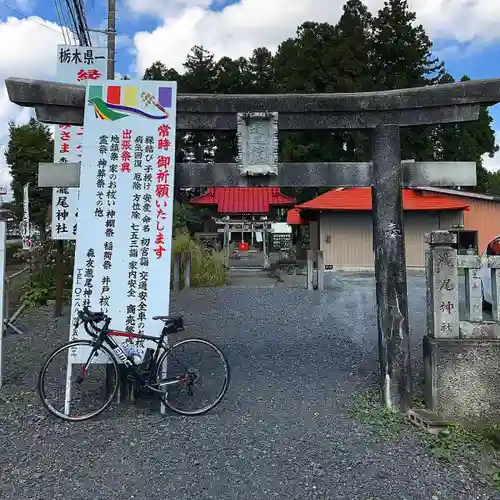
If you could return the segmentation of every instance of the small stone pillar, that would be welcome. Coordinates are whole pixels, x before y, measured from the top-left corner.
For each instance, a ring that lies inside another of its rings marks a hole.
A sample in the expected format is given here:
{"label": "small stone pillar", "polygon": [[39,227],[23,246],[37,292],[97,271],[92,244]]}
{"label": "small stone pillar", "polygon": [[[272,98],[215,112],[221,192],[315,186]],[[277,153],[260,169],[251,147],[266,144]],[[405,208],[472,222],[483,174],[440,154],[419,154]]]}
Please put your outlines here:
{"label": "small stone pillar", "polygon": [[488,256],[488,266],[491,270],[492,301],[492,318],[496,323],[500,322],[500,256]]}
{"label": "small stone pillar", "polygon": [[[325,270],[324,261],[324,256],[323,251],[313,250],[307,250],[307,289],[312,290],[317,289],[323,292],[325,288],[324,279],[324,274]],[[314,279],[314,273],[316,267],[317,276],[317,280]]]}
{"label": "small stone pillar", "polygon": [[224,253],[224,264],[227,269],[229,267],[230,253],[230,239],[229,224],[226,222],[224,226],[224,247],[223,245]]}
{"label": "small stone pillar", "polygon": [[173,288],[174,292],[179,292],[180,288],[180,268],[181,262],[179,253],[174,253],[173,256]]}
{"label": "small stone pillar", "polygon": [[191,255],[188,251],[184,255],[184,288],[187,289],[191,288]]}
{"label": "small stone pillar", "polygon": [[427,326],[429,338],[459,338],[459,308],[458,283],[457,250],[450,246],[456,243],[456,235],[447,231],[440,230],[425,234],[425,242],[430,246],[426,251],[426,284],[427,306]]}
{"label": "small stone pillar", "polygon": [[318,250],[317,253],[317,286],[319,291],[324,291],[325,287],[324,275],[325,271],[324,259],[324,255],[322,250]]}
{"label": "small stone pillar", "polygon": [[478,322],[482,321],[482,302],[481,279],[477,273],[482,265],[481,257],[476,255],[464,255],[458,257],[458,267],[464,270],[465,278],[465,320],[472,322]]}
{"label": "small stone pillar", "polygon": [[189,289],[191,286],[191,256],[189,252],[184,252],[180,253],[173,253],[173,269],[172,280],[173,288],[174,292],[179,292],[181,289],[181,281],[183,281],[183,288]]}
{"label": "small stone pillar", "polygon": [[269,255],[269,247],[268,236],[269,234],[267,225],[265,225],[263,231],[263,267],[264,269],[268,269],[270,268]]}

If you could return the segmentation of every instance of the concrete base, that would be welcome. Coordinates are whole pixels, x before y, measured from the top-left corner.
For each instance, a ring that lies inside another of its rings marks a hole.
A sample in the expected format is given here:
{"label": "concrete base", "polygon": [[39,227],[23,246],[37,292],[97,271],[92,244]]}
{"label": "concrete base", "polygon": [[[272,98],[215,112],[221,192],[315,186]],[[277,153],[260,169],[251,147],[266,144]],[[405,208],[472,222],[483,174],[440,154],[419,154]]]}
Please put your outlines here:
{"label": "concrete base", "polygon": [[435,339],[425,336],[423,344],[424,366],[424,397],[427,408],[448,420],[452,420],[472,422],[498,422],[500,415],[500,372],[499,368],[500,352],[500,339]]}

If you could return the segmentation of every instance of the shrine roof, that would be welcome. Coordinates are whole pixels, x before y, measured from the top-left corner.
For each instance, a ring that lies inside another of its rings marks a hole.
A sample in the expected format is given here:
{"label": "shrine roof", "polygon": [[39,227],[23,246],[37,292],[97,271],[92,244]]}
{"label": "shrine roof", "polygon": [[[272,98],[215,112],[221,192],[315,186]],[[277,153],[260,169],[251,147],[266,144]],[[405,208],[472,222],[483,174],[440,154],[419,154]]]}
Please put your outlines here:
{"label": "shrine roof", "polygon": [[195,205],[216,205],[218,213],[227,214],[267,214],[272,206],[293,206],[296,202],[295,198],[284,195],[279,188],[251,187],[231,188],[214,187],[216,188],[209,188],[206,193],[190,200],[189,203]]}
{"label": "shrine roof", "polygon": [[[371,188],[367,187],[365,188],[340,188],[334,189],[296,207],[300,210],[348,211],[372,211],[372,201]],[[471,207],[468,203],[462,200],[445,196],[425,196],[411,189],[404,188],[403,191],[403,208],[407,211],[430,211],[453,210],[467,210]]]}

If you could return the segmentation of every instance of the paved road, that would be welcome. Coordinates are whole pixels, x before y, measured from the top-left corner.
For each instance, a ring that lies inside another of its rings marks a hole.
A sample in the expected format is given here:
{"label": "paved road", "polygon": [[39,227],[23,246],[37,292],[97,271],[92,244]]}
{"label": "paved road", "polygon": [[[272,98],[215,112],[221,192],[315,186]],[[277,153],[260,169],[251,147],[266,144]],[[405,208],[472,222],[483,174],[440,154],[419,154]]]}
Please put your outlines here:
{"label": "paved road", "polygon": [[[232,384],[226,400],[212,413],[200,418],[188,419],[124,405],[115,406],[97,421],[70,425],[47,418],[32,392],[40,359],[67,333],[67,318],[53,320],[46,312],[33,312],[23,320],[27,335],[6,338],[6,385],[0,403],[0,499],[36,499],[117,499],[184,500],[261,499],[424,500],[450,500],[495,499],[500,497],[458,468],[445,466],[432,459],[411,439],[380,443],[375,442],[368,429],[360,426],[347,415],[346,408],[355,391],[373,384],[376,367],[376,338],[373,278],[363,275],[336,275],[326,294],[279,286],[272,288],[230,288],[182,293],[173,303],[173,311],[183,311],[193,332],[216,341],[227,353],[232,369]],[[418,341],[424,333],[424,278],[414,276],[409,282],[412,330],[419,359]]]}

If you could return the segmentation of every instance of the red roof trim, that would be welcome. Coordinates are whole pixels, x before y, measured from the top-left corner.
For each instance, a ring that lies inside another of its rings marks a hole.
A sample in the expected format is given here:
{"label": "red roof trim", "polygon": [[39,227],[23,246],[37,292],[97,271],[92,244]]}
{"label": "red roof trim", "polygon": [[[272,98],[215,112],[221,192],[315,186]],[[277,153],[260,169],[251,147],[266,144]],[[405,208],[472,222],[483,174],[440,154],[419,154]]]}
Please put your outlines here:
{"label": "red roof trim", "polygon": [[292,209],[287,212],[287,224],[292,225],[298,225],[307,224],[308,222],[300,216],[300,210],[296,208]]}
{"label": "red roof trim", "polygon": [[[346,189],[334,189],[296,207],[300,209],[330,211],[372,211],[372,205],[371,188],[350,188]],[[425,196],[406,187],[403,191],[403,206],[405,211],[429,211],[452,210],[469,210],[471,205],[460,199],[444,196]]]}
{"label": "red roof trim", "polygon": [[284,195],[279,188],[251,187],[232,188],[209,188],[205,194],[190,200],[189,203],[195,205],[216,205],[218,213],[229,214],[267,214],[272,206],[292,206],[296,203],[296,199],[292,197]]}

